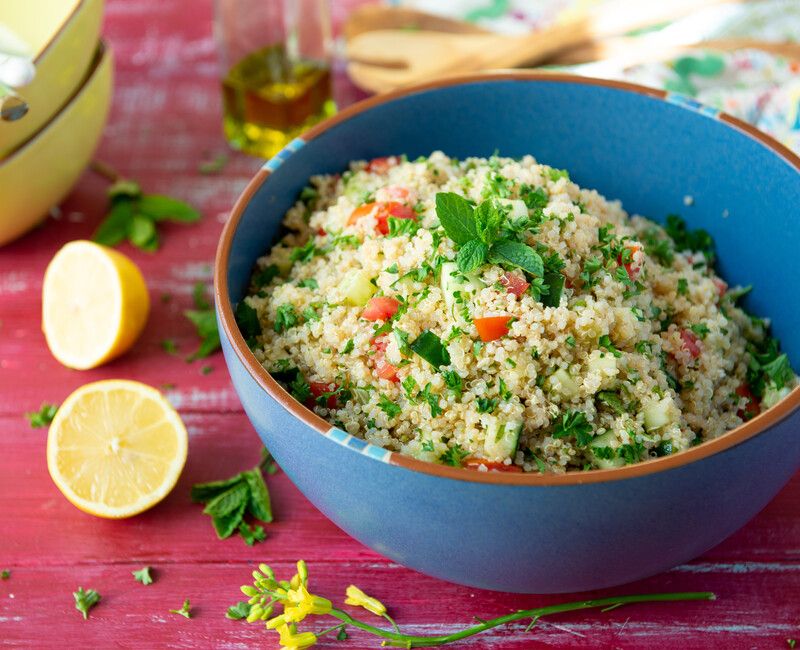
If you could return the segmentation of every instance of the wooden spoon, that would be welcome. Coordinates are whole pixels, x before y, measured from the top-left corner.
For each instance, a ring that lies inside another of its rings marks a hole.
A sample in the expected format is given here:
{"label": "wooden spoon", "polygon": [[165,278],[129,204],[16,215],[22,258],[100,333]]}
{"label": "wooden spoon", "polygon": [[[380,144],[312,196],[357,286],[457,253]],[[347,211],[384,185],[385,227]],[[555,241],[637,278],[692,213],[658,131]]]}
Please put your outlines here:
{"label": "wooden spoon", "polygon": [[481,34],[490,32],[474,24],[465,21],[448,18],[408,8],[374,4],[359,6],[349,14],[343,26],[343,35],[348,41],[365,32],[388,29],[432,31],[436,32]]}
{"label": "wooden spoon", "polygon": [[644,2],[640,0],[617,0],[589,10],[583,15],[531,34],[515,37],[499,34],[475,34],[401,30],[380,30],[361,33],[347,43],[348,73],[355,84],[367,90],[379,92],[443,76],[485,69],[535,65],[563,51],[589,41],[607,38],[662,22],[673,20],[705,6],[730,1],[726,0],[672,0],[668,2]]}

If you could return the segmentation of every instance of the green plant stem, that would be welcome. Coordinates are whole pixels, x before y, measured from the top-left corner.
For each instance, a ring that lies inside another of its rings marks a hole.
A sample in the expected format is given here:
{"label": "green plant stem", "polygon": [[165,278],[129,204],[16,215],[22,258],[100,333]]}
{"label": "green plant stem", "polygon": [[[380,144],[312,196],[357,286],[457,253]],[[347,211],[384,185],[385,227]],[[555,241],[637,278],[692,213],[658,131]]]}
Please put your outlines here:
{"label": "green plant stem", "polygon": [[616,607],[632,603],[713,600],[716,596],[710,592],[686,592],[684,593],[670,593],[637,595],[571,602],[526,610],[522,610],[492,619],[449,635],[437,636],[411,636],[378,628],[353,618],[347,613],[336,608],[332,609],[330,614],[348,624],[386,639],[383,645],[406,648],[439,646],[452,643],[498,626],[527,618],[538,619],[544,616],[573,611],[596,608]]}
{"label": "green plant stem", "polygon": [[101,176],[113,184],[121,179],[120,174],[108,164],[100,160],[92,160],[89,166],[92,171]]}

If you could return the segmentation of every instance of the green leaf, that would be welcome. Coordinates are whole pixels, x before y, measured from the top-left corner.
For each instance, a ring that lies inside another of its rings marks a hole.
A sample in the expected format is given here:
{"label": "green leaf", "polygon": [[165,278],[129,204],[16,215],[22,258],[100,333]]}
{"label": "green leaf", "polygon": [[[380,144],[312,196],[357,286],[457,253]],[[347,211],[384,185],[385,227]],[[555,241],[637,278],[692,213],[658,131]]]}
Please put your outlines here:
{"label": "green leaf", "polygon": [[200,219],[200,213],[190,205],[182,201],[163,195],[150,194],[142,196],[138,203],[139,212],[140,212],[156,221],[161,221],[165,220],[188,223],[195,222]]}
{"label": "green leaf", "polygon": [[185,599],[180,609],[173,609],[169,610],[169,613],[180,615],[188,619],[192,617],[190,612],[191,606],[189,599]]}
{"label": "green leaf", "polygon": [[592,424],[588,421],[584,412],[567,410],[563,414],[560,420],[556,420],[552,435],[553,438],[562,438],[570,436],[574,436],[577,447],[585,447],[591,439],[593,428]]}
{"label": "green leaf", "polygon": [[139,582],[146,586],[152,584],[153,580],[150,574],[150,569],[149,565],[137,570],[132,571],[132,574],[137,582]]}
{"label": "green leaf", "polygon": [[39,428],[49,426],[56,414],[58,407],[58,405],[42,403],[39,410],[40,411],[25,413],[25,416],[28,420],[32,428]]}
{"label": "green leaf", "polygon": [[793,372],[791,368],[786,354],[782,353],[773,360],[762,367],[763,370],[773,383],[778,390],[783,388],[793,380]]}
{"label": "green leaf", "polygon": [[114,246],[125,240],[128,236],[129,228],[134,215],[133,206],[132,202],[127,200],[122,200],[113,204],[110,210],[95,232],[92,237],[93,241],[108,246]]}
{"label": "green leaf", "polygon": [[213,310],[185,310],[184,314],[195,326],[199,337],[201,338],[201,343],[197,351],[196,351],[186,359],[189,361],[207,357],[220,348],[220,339],[215,315]]}
{"label": "green leaf", "polygon": [[243,500],[240,504],[237,509],[225,515],[215,516],[212,519],[212,523],[219,538],[224,539],[230,536],[239,526],[242,521],[246,506],[246,500]]}
{"label": "green leaf", "polygon": [[89,610],[95,606],[100,601],[101,597],[99,593],[92,589],[85,591],[80,586],[77,591],[72,593],[75,600],[75,608],[82,613],[84,620],[88,619]]}
{"label": "green leaf", "polygon": [[614,391],[601,391],[596,394],[598,400],[606,405],[619,415],[623,415],[626,411],[625,406],[619,394]]}
{"label": "green leaf", "polygon": [[461,447],[457,442],[453,447],[448,448],[447,451],[440,455],[439,460],[442,464],[457,467],[461,467],[462,461],[470,455],[469,451]]}
{"label": "green leaf", "polygon": [[139,248],[147,248],[154,245],[157,247],[158,242],[156,229],[153,221],[149,218],[140,214],[135,214],[129,222],[127,236],[131,244]]}
{"label": "green leaf", "polygon": [[235,312],[235,319],[239,327],[242,334],[248,343],[249,346],[256,338],[261,332],[261,327],[256,310],[243,300],[237,306]]}
{"label": "green leaf", "polygon": [[252,606],[247,601],[240,601],[228,608],[225,617],[231,620],[239,620],[246,619],[250,612]]}
{"label": "green leaf", "polygon": [[544,269],[543,262],[541,256],[529,246],[523,243],[510,240],[506,240],[495,243],[490,250],[490,260],[495,263],[503,263],[512,265],[520,268],[529,273],[535,277],[542,277]]}
{"label": "green leaf", "polygon": [[211,308],[211,305],[206,296],[206,283],[199,281],[194,284],[192,294],[195,307],[199,310],[206,310]]}
{"label": "green leaf", "polygon": [[387,416],[391,418],[398,416],[402,412],[402,408],[385,395],[381,394],[379,399],[378,406]]}
{"label": "green leaf", "polygon": [[437,216],[448,237],[453,240],[456,244],[463,245],[470,241],[478,238],[475,222],[473,206],[463,197],[451,192],[439,192],[435,198]]}
{"label": "green leaf", "polygon": [[548,288],[548,293],[542,296],[541,303],[545,306],[558,307],[563,290],[565,280],[565,276],[558,272],[552,273],[549,272],[544,274],[544,281]]}
{"label": "green leaf", "polygon": [[241,521],[238,528],[238,532],[248,546],[253,546],[256,542],[260,542],[267,538],[263,527],[259,525],[250,526],[245,521]]}
{"label": "green leaf", "polygon": [[485,244],[490,245],[496,241],[499,230],[503,220],[503,212],[499,209],[497,204],[493,200],[489,199],[480,203],[474,211],[475,225],[479,240]]}
{"label": "green leaf", "polygon": [[486,244],[476,239],[468,242],[461,247],[457,254],[456,261],[459,271],[463,273],[469,273],[480,267],[485,261],[489,250]]}
{"label": "green leaf", "polygon": [[419,222],[414,219],[407,219],[392,217],[388,217],[387,222],[389,230],[388,238],[392,238],[400,236],[404,236],[413,237],[416,233],[420,226]]}
{"label": "green leaf", "polygon": [[190,494],[191,500],[196,503],[206,503],[227,490],[234,485],[244,480],[243,472],[226,480],[216,481],[192,485]]}
{"label": "green leaf", "polygon": [[240,481],[235,484],[209,501],[203,511],[204,514],[208,514],[214,517],[223,517],[239,509],[240,505],[243,506],[247,504],[249,496],[249,484],[244,481]]}
{"label": "green leaf", "polygon": [[247,503],[247,507],[250,513],[256,518],[267,523],[272,522],[273,518],[269,492],[259,467],[244,473],[245,478],[249,491],[249,497]]}
{"label": "green leaf", "polygon": [[227,154],[223,153],[218,153],[213,159],[202,162],[198,165],[198,172],[205,175],[209,175],[216,174],[223,170],[229,159]]}
{"label": "green leaf", "polygon": [[438,336],[429,330],[425,330],[410,344],[410,348],[417,354],[427,361],[437,369],[441,366],[450,364],[450,356],[446,347]]}
{"label": "green leaf", "polygon": [[120,179],[115,182],[108,188],[107,193],[108,197],[113,200],[121,198],[123,199],[138,199],[141,195],[141,189],[138,183],[134,181],[126,179]]}

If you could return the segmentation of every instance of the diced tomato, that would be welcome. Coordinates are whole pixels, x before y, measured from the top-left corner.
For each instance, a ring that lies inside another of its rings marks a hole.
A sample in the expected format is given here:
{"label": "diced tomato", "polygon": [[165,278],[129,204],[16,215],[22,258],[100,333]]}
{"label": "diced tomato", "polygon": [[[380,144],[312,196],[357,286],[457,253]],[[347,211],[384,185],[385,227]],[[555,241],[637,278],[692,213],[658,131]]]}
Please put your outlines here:
{"label": "diced tomato", "polygon": [[501,462],[489,461],[479,458],[468,458],[463,462],[463,466],[468,469],[478,470],[481,465],[485,466],[488,471],[506,472],[513,473],[519,473],[523,472],[522,468],[514,464],[508,465]]}
{"label": "diced tomato", "polygon": [[684,349],[686,349],[692,357],[694,359],[698,358],[702,351],[702,349],[698,342],[699,338],[690,330],[683,329],[680,333]]}
{"label": "diced tomato", "polygon": [[417,193],[413,190],[403,186],[397,185],[391,185],[377,189],[375,194],[376,200],[382,202],[398,201],[407,205],[414,205],[417,201]]}
{"label": "diced tomato", "polygon": [[326,230],[322,227],[319,227],[317,230],[317,235],[323,237],[327,235],[327,234]]}
{"label": "diced tomato", "polygon": [[713,278],[713,282],[717,290],[720,297],[724,296],[728,289],[728,284],[724,281],[719,278]]}
{"label": "diced tomato", "polygon": [[513,294],[518,297],[524,294],[530,285],[522,276],[513,273],[507,272],[500,278],[500,283],[506,288],[507,292]]}
{"label": "diced tomato", "polygon": [[394,382],[399,382],[398,372],[398,368],[382,359],[381,361],[376,362],[376,373],[380,378]]}
{"label": "diced tomato", "polygon": [[390,201],[386,202],[374,202],[362,205],[355,209],[351,214],[348,220],[348,225],[353,225],[363,217],[374,214],[376,221],[376,231],[384,235],[389,234],[388,218],[392,217],[400,219],[411,219],[416,220],[417,216],[412,208],[395,201]]}
{"label": "diced tomato", "polygon": [[373,357],[375,364],[376,373],[380,378],[395,382],[399,382],[398,371],[399,369],[385,360],[385,351],[388,344],[387,335],[384,334],[372,340],[372,345],[376,351]]}
{"label": "diced tomato", "polygon": [[[638,244],[632,244],[625,247],[631,252],[631,261],[624,264],[626,270],[631,281],[635,282],[641,270],[641,262],[636,262],[633,258],[636,253],[642,249]],[[622,254],[619,254],[617,260],[618,265],[622,265]]]}
{"label": "diced tomato", "polygon": [[[310,382],[309,385],[313,397],[306,400],[306,405],[312,407],[318,405],[317,398],[327,393],[338,390],[338,385],[332,383],[316,382]],[[338,408],[338,402],[335,394],[327,397],[326,404],[327,408],[331,409]]]}
{"label": "diced tomato", "polygon": [[386,296],[372,297],[368,302],[362,314],[362,318],[372,321],[383,320],[388,320],[396,313],[401,303],[394,298]]}
{"label": "diced tomato", "polygon": [[386,157],[378,157],[373,159],[368,162],[365,168],[367,172],[379,174],[385,174],[390,168],[395,166],[399,163],[399,159],[395,156],[388,156]]}
{"label": "diced tomato", "polygon": [[478,331],[480,337],[483,342],[489,342],[500,338],[506,335],[509,330],[508,325],[511,320],[511,316],[503,315],[505,316],[494,316],[474,319],[474,323]]}
{"label": "diced tomato", "polygon": [[746,421],[751,419],[760,413],[760,403],[757,397],[753,393],[747,384],[742,384],[735,391],[737,395],[747,399],[747,402],[744,408],[737,411],[737,415],[742,419]]}

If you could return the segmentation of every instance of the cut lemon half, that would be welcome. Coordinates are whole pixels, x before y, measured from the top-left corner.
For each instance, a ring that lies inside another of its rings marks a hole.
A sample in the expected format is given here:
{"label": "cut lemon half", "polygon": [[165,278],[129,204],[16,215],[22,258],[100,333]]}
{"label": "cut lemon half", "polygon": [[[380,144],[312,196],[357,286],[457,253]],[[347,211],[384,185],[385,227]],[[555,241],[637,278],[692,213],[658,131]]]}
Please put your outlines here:
{"label": "cut lemon half", "polygon": [[109,518],[122,518],[137,514],[160,502],[175,486],[186,460],[188,441],[187,432],[178,414],[156,389],[138,382],[123,380],[106,380],[84,385],[71,394],[59,408],[49,429],[47,445],[48,470],[54,482],[67,499],[80,509],[92,515]]}
{"label": "cut lemon half", "polygon": [[45,273],[43,285],[42,327],[51,353],[63,365],[76,369],[93,368],[127,351],[139,336],[146,322],[149,310],[149,297],[144,279],[138,267],[126,256],[107,247],[89,241],[79,240],[67,244],[59,250],[49,264]]}

